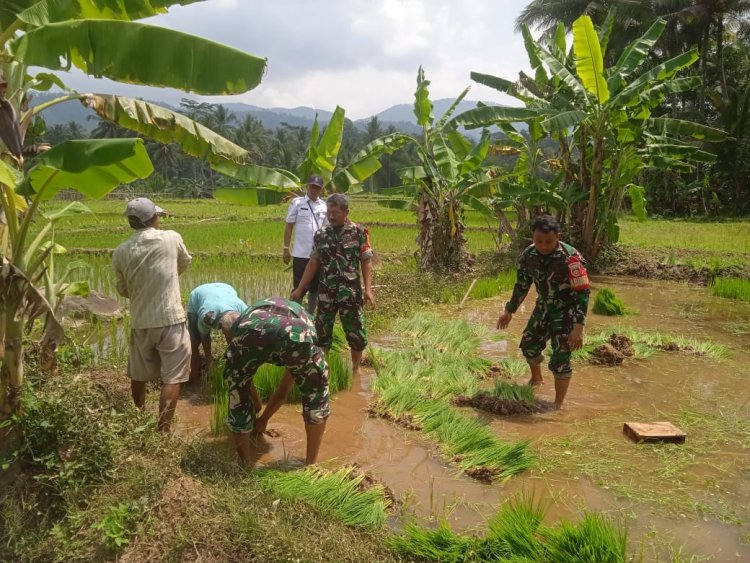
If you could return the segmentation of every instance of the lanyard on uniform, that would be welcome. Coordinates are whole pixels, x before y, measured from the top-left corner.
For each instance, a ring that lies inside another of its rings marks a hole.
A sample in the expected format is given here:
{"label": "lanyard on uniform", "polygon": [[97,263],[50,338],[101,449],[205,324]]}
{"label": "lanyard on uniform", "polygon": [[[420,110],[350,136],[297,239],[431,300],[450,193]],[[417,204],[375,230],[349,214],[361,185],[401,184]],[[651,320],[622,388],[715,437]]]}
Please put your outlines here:
{"label": "lanyard on uniform", "polygon": [[319,227],[316,216],[310,204],[310,202],[308,199],[308,209],[309,209],[315,224],[315,231],[316,233],[318,229],[319,231]]}

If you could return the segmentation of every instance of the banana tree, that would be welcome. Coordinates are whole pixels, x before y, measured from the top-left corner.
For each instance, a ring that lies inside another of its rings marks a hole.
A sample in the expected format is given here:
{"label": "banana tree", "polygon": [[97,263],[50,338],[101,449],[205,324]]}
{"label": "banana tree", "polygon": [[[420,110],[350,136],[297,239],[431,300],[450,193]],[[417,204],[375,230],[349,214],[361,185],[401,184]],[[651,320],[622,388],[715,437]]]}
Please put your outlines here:
{"label": "banana tree", "polygon": [[421,66],[418,69],[414,108],[417,123],[423,130],[422,139],[408,138],[414,144],[420,165],[400,170],[402,185],[384,192],[395,195],[407,195],[410,199],[394,198],[379,202],[384,206],[416,209],[418,226],[417,240],[420,264],[423,269],[441,271],[460,271],[466,268],[469,257],[464,236],[464,210],[467,205],[493,219],[495,214],[483,199],[489,196],[498,181],[492,169],[484,165],[490,144],[489,131],[484,131],[478,143],[473,145],[453,127],[447,125],[448,120],[468,92],[468,88],[461,93],[442,117],[437,122],[432,114],[433,105],[429,97],[428,81]]}
{"label": "banana tree", "polygon": [[627,46],[613,67],[604,70],[603,59],[614,18],[610,16],[598,32],[587,15],[574,22],[572,50],[566,45],[565,30],[560,25],[554,37],[545,42],[535,41],[526,27],[522,29],[530,62],[535,74],[534,79],[523,75],[517,83],[484,74],[472,73],[472,79],[515,97],[524,103],[524,108],[483,107],[465,112],[452,120],[451,125],[473,128],[516,121],[537,124],[559,144],[563,191],[570,196],[571,215],[569,227],[588,258],[596,258],[603,244],[617,242],[619,235],[617,219],[627,196],[638,218],[645,218],[644,189],[636,184],[640,173],[647,168],[678,170],[691,169],[691,162],[712,162],[715,156],[696,145],[697,141],[722,141],[726,137],[722,131],[692,122],[652,115],[667,95],[695,89],[700,83],[699,76],[677,77],[678,73],[693,64],[699,56],[693,49],[643,71],[651,50],[665,28],[665,21],[657,20],[644,35]]}
{"label": "banana tree", "polygon": [[[55,71],[65,71],[74,67],[90,75],[123,82],[175,88],[207,95],[239,94],[258,86],[266,67],[265,59],[195,36],[134,21],[165,12],[169,6],[190,4],[195,0],[76,0],[24,0],[3,3],[0,11],[0,220],[1,286],[4,351],[0,373],[0,412],[8,414],[16,410],[23,377],[23,347],[24,310],[33,316],[45,313],[47,327],[57,326],[50,304],[32,282],[44,280],[39,268],[47,270],[54,246],[40,238],[30,242],[31,227],[38,215],[40,203],[62,188],[75,189],[91,197],[101,197],[119,185],[150,175],[152,167],[141,140],[66,142],[39,156],[25,177],[20,176],[24,161],[24,137],[31,123],[43,110],[67,100],[78,99],[102,117],[165,143],[176,143],[188,154],[206,159],[213,167],[226,160],[241,164],[250,161],[248,152],[191,120],[168,109],[124,97],[70,92]],[[48,90],[55,86],[64,91],[59,97],[29,108],[29,90]],[[44,349],[53,350],[60,331],[49,329],[43,339]],[[276,175],[274,170],[258,169],[256,175]],[[38,73],[31,68],[48,69]]]}
{"label": "banana tree", "polygon": [[[0,278],[0,314],[4,315],[4,354],[0,377],[0,413],[11,414],[17,408],[24,374],[22,340],[26,321],[44,315],[45,329],[41,344],[43,363],[49,366],[54,365],[54,351],[64,335],[54,315],[54,305],[50,303],[64,287],[50,276],[50,260],[57,247],[46,236],[57,220],[74,211],[69,207],[63,212],[49,216],[47,224],[32,238],[33,225],[40,214],[39,207],[43,201],[53,198],[59,190],[74,188],[89,197],[100,197],[120,185],[147,177],[154,170],[141,139],[67,141],[42,154],[22,179],[5,161],[0,161],[0,180],[3,186],[1,201],[8,220],[7,226],[11,248],[0,256],[2,267]],[[46,278],[50,285],[46,296],[36,288],[36,283]]]}
{"label": "banana tree", "polygon": [[311,138],[303,160],[297,167],[294,173],[278,170],[272,171],[250,164],[240,164],[229,160],[216,164],[215,169],[242,182],[241,186],[215,190],[215,198],[242,204],[257,205],[277,203],[290,194],[298,192],[309,175],[314,173],[323,176],[324,192],[361,192],[364,181],[380,169],[380,156],[393,153],[410,141],[407,135],[396,133],[380,137],[370,142],[346,164],[339,163],[339,153],[341,148],[345,121],[345,110],[337,106],[322,134],[316,115],[311,134]]}

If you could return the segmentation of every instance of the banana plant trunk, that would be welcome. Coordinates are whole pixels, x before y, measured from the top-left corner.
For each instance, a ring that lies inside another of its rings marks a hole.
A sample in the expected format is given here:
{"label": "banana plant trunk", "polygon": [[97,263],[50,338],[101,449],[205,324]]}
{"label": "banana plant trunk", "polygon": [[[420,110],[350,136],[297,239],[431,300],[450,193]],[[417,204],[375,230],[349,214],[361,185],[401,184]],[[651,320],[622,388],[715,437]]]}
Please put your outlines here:
{"label": "banana plant trunk", "polygon": [[6,305],[6,310],[12,314],[5,314],[4,323],[4,355],[0,372],[0,413],[5,416],[9,416],[15,413],[20,405],[20,394],[24,377],[23,344],[24,318],[16,318],[13,313],[21,307],[22,296],[15,286],[10,292]]}
{"label": "banana plant trunk", "polygon": [[438,199],[434,199],[427,194],[423,192],[421,196],[417,212],[419,227],[417,241],[420,252],[420,265],[423,270],[458,272],[467,267],[468,257],[466,250],[466,243],[463,232],[464,228],[462,220],[462,207],[459,201],[449,196]]}

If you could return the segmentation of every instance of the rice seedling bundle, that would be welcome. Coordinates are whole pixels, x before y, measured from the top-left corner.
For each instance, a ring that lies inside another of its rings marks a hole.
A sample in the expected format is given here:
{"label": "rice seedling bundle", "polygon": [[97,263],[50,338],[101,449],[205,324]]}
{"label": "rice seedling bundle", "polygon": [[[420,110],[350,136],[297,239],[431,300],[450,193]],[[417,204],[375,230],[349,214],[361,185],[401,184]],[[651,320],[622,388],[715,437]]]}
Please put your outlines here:
{"label": "rice seedling bundle", "polygon": [[526,496],[507,502],[490,522],[485,537],[456,535],[445,522],[441,523],[437,529],[429,529],[413,524],[405,527],[403,534],[388,541],[391,548],[408,557],[418,557],[438,561],[466,562],[470,561],[555,563],[573,561],[583,563],[624,563],[627,559],[627,533],[610,520],[600,515],[588,514],[577,524],[561,520],[554,527],[542,524],[546,509]]}
{"label": "rice seedling bundle", "polygon": [[521,385],[500,380],[497,380],[492,391],[492,395],[499,398],[519,401],[530,405],[536,403],[533,386],[527,385]]}
{"label": "rice seedling bundle", "polygon": [[722,297],[750,302],[750,280],[735,278],[729,278],[717,277],[711,284],[711,288],[714,295]]}
{"label": "rice seedling bundle", "polygon": [[592,310],[596,314],[608,316],[619,316],[627,314],[626,308],[623,302],[618,298],[617,298],[612,290],[608,288],[603,288],[597,293]]}
{"label": "rice seedling bundle", "polygon": [[360,489],[364,474],[352,475],[353,468],[349,467],[330,472],[317,468],[309,467],[301,471],[281,472],[268,470],[257,473],[257,479],[260,487],[286,500],[293,501],[300,500],[309,504],[321,513],[333,516],[350,526],[367,529],[377,529],[385,524],[390,501],[383,486],[376,484],[365,490]]}

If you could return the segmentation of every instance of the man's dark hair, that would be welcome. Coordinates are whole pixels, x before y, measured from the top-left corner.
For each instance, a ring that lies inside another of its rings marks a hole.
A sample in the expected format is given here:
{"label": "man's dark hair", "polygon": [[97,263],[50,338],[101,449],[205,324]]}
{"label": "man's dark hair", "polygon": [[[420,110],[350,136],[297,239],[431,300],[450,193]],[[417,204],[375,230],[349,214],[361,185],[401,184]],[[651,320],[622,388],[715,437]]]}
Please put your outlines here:
{"label": "man's dark hair", "polygon": [[553,217],[547,214],[543,214],[535,218],[532,224],[532,233],[538,230],[544,233],[551,233],[549,232],[560,233],[560,226],[558,221]]}
{"label": "man's dark hair", "polygon": [[130,215],[132,216],[128,216],[128,219],[130,227],[136,230],[138,230],[150,227],[154,224],[157,215],[154,215],[152,218],[145,222],[141,221],[138,217]]}
{"label": "man's dark hair", "polygon": [[349,208],[348,203],[348,199],[345,195],[338,193],[334,193],[327,198],[326,202],[327,204],[338,208],[344,211]]}

